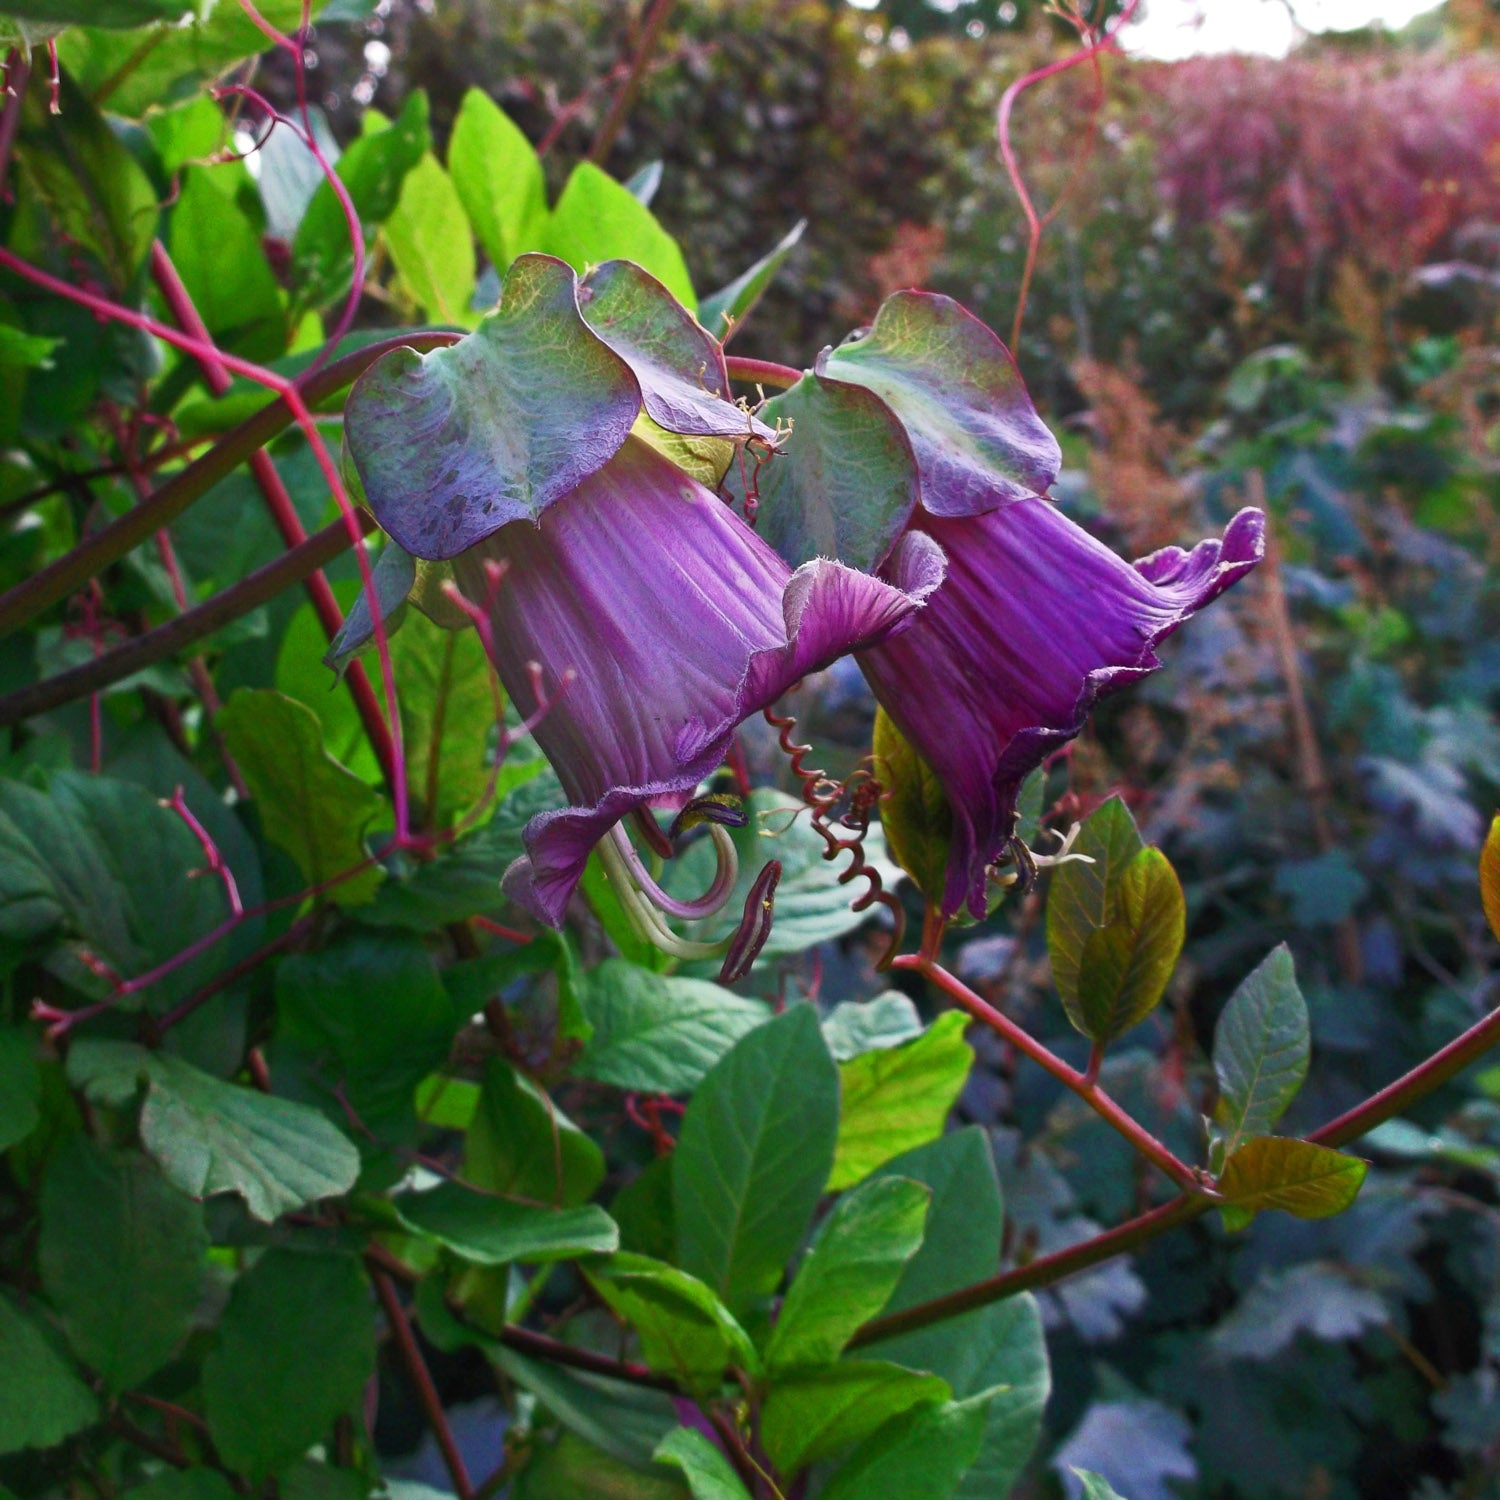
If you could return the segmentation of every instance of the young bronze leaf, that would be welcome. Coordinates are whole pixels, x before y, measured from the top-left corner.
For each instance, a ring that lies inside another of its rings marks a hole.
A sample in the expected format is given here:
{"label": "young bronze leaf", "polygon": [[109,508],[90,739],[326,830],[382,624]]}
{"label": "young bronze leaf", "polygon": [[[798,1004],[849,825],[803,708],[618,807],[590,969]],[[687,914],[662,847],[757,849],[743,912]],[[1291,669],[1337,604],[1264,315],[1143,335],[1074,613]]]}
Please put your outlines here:
{"label": "young bronze leaf", "polygon": [[1261,1137],[1248,1141],[1231,1156],[1217,1184],[1231,1206],[1225,1210],[1226,1224],[1232,1228],[1246,1223],[1255,1212],[1264,1209],[1281,1209],[1303,1220],[1330,1217],[1348,1208],[1359,1192],[1369,1165],[1364,1160],[1309,1142],[1289,1138]]}

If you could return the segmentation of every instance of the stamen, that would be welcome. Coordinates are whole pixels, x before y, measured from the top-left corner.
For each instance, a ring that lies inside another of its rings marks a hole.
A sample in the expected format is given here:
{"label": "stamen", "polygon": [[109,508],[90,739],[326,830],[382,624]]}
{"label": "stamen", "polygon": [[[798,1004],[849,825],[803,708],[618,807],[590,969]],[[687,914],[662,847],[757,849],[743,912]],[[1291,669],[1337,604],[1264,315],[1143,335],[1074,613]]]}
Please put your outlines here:
{"label": "stamen", "polygon": [[681,938],[667,927],[660,915],[644,898],[634,883],[631,873],[612,839],[607,837],[596,846],[601,862],[632,927],[643,940],[671,955],[687,961],[721,957],[726,952],[732,939],[728,938],[716,943],[696,942]]}
{"label": "stamen", "polygon": [[770,936],[774,912],[774,895],[782,873],[782,864],[773,859],[764,866],[747,895],[741,921],[732,939],[720,971],[719,980],[722,984],[732,984],[747,974]]}
{"label": "stamen", "polygon": [[685,920],[700,920],[720,911],[732,892],[738,877],[738,853],[727,830],[716,823],[707,824],[718,862],[714,880],[703,896],[691,901],[685,901],[672,897],[660,887],[645,868],[622,825],[617,823],[610,831],[608,838],[618,852],[634,883],[649,902],[662,911]]}
{"label": "stamen", "polygon": [[1058,853],[1051,855],[1038,854],[1018,838],[1013,838],[1007,851],[1009,857],[1015,860],[1020,869],[1002,874],[993,868],[990,877],[994,884],[1007,888],[1020,884],[1022,891],[1029,890],[1039,870],[1058,866],[1069,862],[1096,863],[1094,857],[1072,852],[1072,846],[1080,833],[1082,824],[1073,824],[1064,835],[1054,829],[1045,830],[1061,841]]}

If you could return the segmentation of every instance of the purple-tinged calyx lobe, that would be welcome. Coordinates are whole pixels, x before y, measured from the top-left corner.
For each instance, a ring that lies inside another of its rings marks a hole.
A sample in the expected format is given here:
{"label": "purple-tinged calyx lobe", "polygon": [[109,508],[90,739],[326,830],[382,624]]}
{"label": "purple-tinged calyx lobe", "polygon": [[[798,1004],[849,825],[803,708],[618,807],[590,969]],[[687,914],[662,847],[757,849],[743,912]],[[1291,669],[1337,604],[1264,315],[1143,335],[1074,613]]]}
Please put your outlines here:
{"label": "purple-tinged calyx lobe", "polygon": [[1045,492],[1055,480],[1062,462],[1057,440],[1039,416],[1009,350],[989,328],[950,297],[919,291],[900,291],[885,300],[872,325],[819,356],[816,373],[864,387],[882,400],[908,436],[917,466],[921,506],[930,516],[949,517],[973,515]]}
{"label": "purple-tinged calyx lobe", "polygon": [[952,809],[952,834],[941,911],[948,918],[965,906],[977,918],[986,914],[986,869],[1006,850],[1015,830],[1017,793],[1022,780],[1046,755],[1080,731],[1095,701],[1161,666],[1154,647],[1259,562],[1264,552],[1264,516],[1250,508],[1233,517],[1222,538],[1205,540],[1189,551],[1172,546],[1129,564],[1042,498],[1020,500],[980,515],[949,519],[918,514],[908,535],[926,535],[939,544],[948,560],[947,578],[904,633],[857,655],[878,699],[911,745],[937,775]]}
{"label": "purple-tinged calyx lobe", "polygon": [[775,442],[775,433],[730,401],[719,348],[655,278],[623,261],[600,266],[582,288],[569,265],[548,255],[519,256],[507,273],[498,306],[470,336],[424,355],[408,348],[392,351],[360,375],[345,406],[345,440],[364,493],[381,527],[408,553],[430,561],[452,558],[514,520],[535,520],[614,456],[643,413],[664,430],[682,436]]}
{"label": "purple-tinged calyx lobe", "polygon": [[[721,761],[737,724],[773,701],[796,680],[851,650],[888,638],[906,624],[943,579],[942,550],[930,537],[916,532],[899,544],[880,579],[833,562],[815,560],[794,571],[718,498],[633,437],[603,466],[542,514],[539,523],[514,522],[454,559],[457,584],[490,615],[493,664],[523,715],[537,707],[529,664],[537,661],[553,684],[568,670],[574,675],[533,730],[572,805],[534,818],[525,831],[526,855],[507,872],[503,889],[542,920],[558,926],[592,849],[615,823],[637,806],[680,804]],[[507,564],[502,586],[488,587],[486,562]]]}

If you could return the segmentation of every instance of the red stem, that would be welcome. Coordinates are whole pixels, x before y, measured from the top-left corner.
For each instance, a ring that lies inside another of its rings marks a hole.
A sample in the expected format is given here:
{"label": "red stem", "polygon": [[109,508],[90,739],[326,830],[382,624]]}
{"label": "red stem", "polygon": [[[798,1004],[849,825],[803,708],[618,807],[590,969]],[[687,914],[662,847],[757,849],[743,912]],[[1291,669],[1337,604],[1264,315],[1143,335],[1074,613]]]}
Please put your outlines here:
{"label": "red stem", "polygon": [[733,379],[785,388],[796,385],[803,377],[803,372],[779,363],[746,357],[724,355],[725,363],[728,374]]}
{"label": "red stem", "polygon": [[[212,395],[223,396],[233,381],[220,359],[206,352],[214,347],[212,337],[161,241],[155,240],[151,250],[152,275],[176,323],[206,348],[194,356]],[[250,455],[248,465],[286,548],[300,547],[308,538],[293,502],[269,454],[262,448]],[[385,778],[394,793],[395,754],[391,735],[362,662],[351,662],[345,676],[363,728],[375,752]],[[303,581],[326,637],[331,641],[343,624],[343,615],[325,575],[320,568]]]}
{"label": "red stem", "polygon": [[18,131],[25,89],[29,76],[29,60],[20,49],[12,49],[5,60],[4,81],[8,92],[3,111],[0,115],[0,202],[10,201],[5,188],[5,180],[15,139]]}
{"label": "red stem", "polygon": [[1031,1289],[1046,1286],[1150,1241],[1165,1231],[1196,1218],[1214,1205],[1203,1196],[1183,1194],[1166,1204],[1085,1241],[973,1285],[864,1324],[850,1341],[849,1348],[860,1347],[937,1323]]}
{"label": "red stem", "polygon": [[235,963],[159,1018],[152,1018],[151,1028],[157,1039],[164,1035],[211,998],[276,954],[292,946],[312,931],[315,924],[312,916],[297,919],[285,932]]}
{"label": "red stem", "polygon": [[417,1392],[418,1397],[436,1439],[458,1500],[473,1500],[474,1489],[437,1392],[393,1283],[384,1271],[370,1264],[368,1268],[376,1292],[386,1316],[399,1357]]}
{"label": "red stem", "polygon": [[[851,1349],[930,1325],[1031,1289],[1046,1286],[1151,1241],[1162,1233],[1197,1218],[1215,1204],[1200,1193],[1185,1193],[1172,1201],[1078,1244],[960,1290],[865,1324],[851,1340]],[[1345,1146],[1431,1093],[1500,1042],[1500,1011],[1498,1007],[1417,1067],[1344,1114],[1309,1134],[1307,1140],[1330,1147]]]}
{"label": "red stem", "polygon": [[[1015,103],[1023,91],[1035,84],[1086,62],[1096,62],[1104,52],[1116,49],[1119,30],[1128,23],[1141,0],[1127,0],[1112,31],[1077,52],[1032,71],[1013,81],[1003,93],[997,112],[997,140],[999,152],[1022,208],[1028,227],[1028,246],[1011,333],[1012,352],[1017,350],[1031,280],[1037,259],[1042,231],[1056,212],[1056,206],[1044,217],[1039,215],[1024,181],[1010,135],[1010,123]],[[1092,121],[1084,149],[1086,153],[1092,141]],[[1071,179],[1064,191],[1064,197],[1073,184]]]}
{"label": "red stem", "polygon": [[1338,1147],[1356,1140],[1384,1121],[1391,1118],[1435,1090],[1500,1042],[1500,1008],[1496,1008],[1458,1037],[1404,1075],[1360,1104],[1310,1134],[1306,1139],[1325,1146]]}
{"label": "red stem", "polygon": [[920,972],[969,1013],[1037,1063],[1091,1107],[1139,1151],[1185,1191],[1202,1195],[1209,1185],[1127,1113],[1085,1074],[1078,1072],[1015,1023],[1002,1014],[935,961],[920,955],[904,955],[893,960],[891,967]]}
{"label": "red stem", "polygon": [[637,96],[650,58],[656,47],[662,30],[673,7],[674,0],[650,0],[639,39],[630,63],[629,70],[588,152],[588,160],[598,165],[603,164]]}
{"label": "red stem", "polygon": [[169,659],[298,582],[307,569],[348,550],[348,536],[340,521],[315,534],[300,547],[286,553],[205,602],[139,636],[134,637],[80,665],[0,697],[0,728],[13,724],[105,687],[159,661]]}

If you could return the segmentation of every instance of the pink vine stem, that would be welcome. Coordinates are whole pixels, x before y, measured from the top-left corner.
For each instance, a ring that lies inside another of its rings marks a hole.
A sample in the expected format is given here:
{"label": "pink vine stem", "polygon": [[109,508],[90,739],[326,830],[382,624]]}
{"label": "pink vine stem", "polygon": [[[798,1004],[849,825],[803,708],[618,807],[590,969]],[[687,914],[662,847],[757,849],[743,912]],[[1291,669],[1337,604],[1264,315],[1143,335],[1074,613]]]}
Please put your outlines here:
{"label": "pink vine stem", "polygon": [[[286,548],[291,549],[307,541],[307,533],[270,454],[261,448],[251,455],[247,463]],[[352,662],[345,676],[363,727],[394,794],[396,760],[392,730],[388,728],[362,662]],[[158,241],[153,242],[151,253],[152,273],[166,303],[178,325],[208,347],[216,347],[164,246]],[[342,613],[325,574],[319,568],[303,583],[326,637],[331,641],[343,623]],[[198,357],[197,361],[211,394],[222,397],[231,387],[230,373],[219,360]]]}
{"label": "pink vine stem", "polygon": [[[386,770],[395,809],[397,845],[405,847],[410,835],[405,759],[402,747],[394,674],[387,633],[378,603],[370,558],[362,544],[363,528],[312,414],[302,395],[300,381],[286,378],[269,369],[221,350],[213,342],[164,324],[144,314],[52,276],[0,246],[0,265],[47,291],[77,303],[102,316],[145,331],[204,363],[215,363],[227,371],[240,374],[280,396],[303,435],[340,512],[359,566],[365,598],[369,607],[386,700],[389,762]],[[379,754],[382,742],[375,741],[375,749]]]}
{"label": "pink vine stem", "polygon": [[274,45],[290,53],[293,60],[296,96],[302,121],[300,130],[258,95],[253,96],[274,123],[284,124],[301,138],[339,202],[350,234],[353,263],[351,287],[338,321],[318,357],[313,361],[308,373],[318,368],[347,333],[354,320],[363,288],[366,254],[362,224],[346,186],[326,157],[318,144],[311,117],[306,84],[307,43],[311,27],[311,0],[302,0],[300,25],[295,38],[283,34],[262,17],[251,0],[238,0],[244,13]]}
{"label": "pink vine stem", "polygon": [[1055,11],[1076,27],[1087,45],[1077,51],[1013,80],[1003,94],[997,112],[997,140],[999,152],[1022,208],[1028,227],[1028,245],[1009,342],[1014,353],[1018,348],[1028,295],[1040,248],[1041,237],[1073,187],[1091,150],[1098,109],[1103,100],[1101,80],[1078,161],[1062,193],[1045,215],[1039,214],[1023,177],[1011,137],[1011,120],[1014,107],[1021,93],[1036,83],[1088,62],[1098,68],[1102,55],[1118,50],[1118,34],[1138,9],[1140,0],[1127,0],[1113,28],[1108,32],[1064,11]]}

